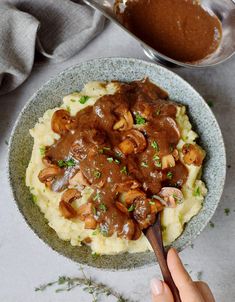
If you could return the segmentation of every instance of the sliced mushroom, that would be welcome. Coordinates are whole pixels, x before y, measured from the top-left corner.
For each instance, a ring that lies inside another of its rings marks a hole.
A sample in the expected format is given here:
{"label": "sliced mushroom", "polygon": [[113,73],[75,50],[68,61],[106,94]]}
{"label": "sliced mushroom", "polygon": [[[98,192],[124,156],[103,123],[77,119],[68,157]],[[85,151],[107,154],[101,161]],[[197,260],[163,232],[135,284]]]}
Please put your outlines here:
{"label": "sliced mushroom", "polygon": [[61,109],[56,111],[55,111],[52,117],[51,124],[52,130],[56,133],[60,134],[61,135],[65,134],[67,131],[75,127],[76,121],[70,116],[69,112],[63,109]]}
{"label": "sliced mushroom", "polygon": [[133,142],[131,140],[127,139],[126,139],[120,143],[118,147],[119,147],[120,150],[123,154],[128,155],[134,153],[135,146]]}
{"label": "sliced mushroom", "polygon": [[92,203],[86,203],[82,205],[77,209],[78,216],[80,220],[84,221],[86,217],[87,216],[92,214],[93,207]]}
{"label": "sliced mushroom", "polygon": [[46,186],[50,186],[55,178],[56,177],[62,174],[62,169],[55,165],[51,165],[53,166],[50,166],[41,170],[38,176],[38,177],[41,182],[46,184]]}
{"label": "sliced mushroom", "polygon": [[92,230],[96,229],[97,225],[97,223],[95,219],[92,215],[88,215],[85,219],[85,229],[94,229]]}
{"label": "sliced mushroom", "polygon": [[151,213],[156,213],[162,211],[164,209],[164,205],[158,200],[154,199],[156,200],[150,200],[150,203]]}
{"label": "sliced mushroom", "polygon": [[161,162],[162,160],[162,169],[171,168],[169,167],[174,167],[175,165],[175,160],[172,154],[167,155],[163,156]]}
{"label": "sliced mushroom", "polygon": [[131,240],[135,232],[135,224],[133,220],[132,219],[128,219],[126,223],[123,226],[122,232],[117,235],[125,239]]}
{"label": "sliced mushroom", "polygon": [[136,222],[135,225],[135,232],[132,238],[132,240],[138,240],[141,236],[142,232],[138,224]]}
{"label": "sliced mushroom", "polygon": [[182,203],[183,199],[183,195],[181,191],[181,190],[178,189],[173,187],[163,187],[159,193],[159,196],[163,198],[166,203],[167,208],[168,207],[175,208],[177,204],[178,203]]}
{"label": "sliced mushroom", "polygon": [[61,200],[59,204],[59,209],[64,218],[69,219],[75,218],[77,215],[77,211],[73,208],[71,204],[66,202],[62,200]]}
{"label": "sliced mushroom", "polygon": [[142,132],[141,132],[137,130],[133,129],[125,133],[124,137],[125,139],[119,144],[119,148],[123,154],[127,155],[128,154],[134,153],[134,154],[138,153],[143,152],[147,145],[146,139],[145,138]]}
{"label": "sliced mushroom", "polygon": [[81,194],[78,190],[74,189],[67,189],[63,194],[61,198],[61,200],[65,201],[66,203],[70,203],[74,201],[76,199],[81,197]]}
{"label": "sliced mushroom", "polygon": [[179,160],[179,153],[177,149],[174,149],[172,153],[173,157],[174,157],[175,161]]}
{"label": "sliced mushroom", "polygon": [[59,209],[61,213],[65,218],[69,219],[74,218],[77,216],[77,212],[73,207],[71,204],[73,201],[81,196],[80,192],[75,189],[67,189],[62,195],[61,200],[59,205]]}
{"label": "sliced mushroom", "polygon": [[205,157],[205,153],[203,149],[199,146],[196,144],[185,144],[182,149],[182,151],[184,155],[183,159],[185,164],[189,165],[193,164],[197,166],[201,166],[203,161]]}
{"label": "sliced mushroom", "polygon": [[115,204],[118,209],[122,212],[126,214],[129,214],[128,210],[124,204],[120,202],[116,202]]}
{"label": "sliced mushroom", "polygon": [[127,205],[128,203],[128,205],[133,203],[136,198],[145,196],[145,193],[138,189],[133,189],[135,190],[130,190],[127,192],[123,194],[123,200],[124,200]]}
{"label": "sliced mushroom", "polygon": [[122,183],[114,184],[113,189],[113,191],[120,193],[126,192],[132,189],[135,189],[141,186],[140,183],[135,180],[129,180],[127,181]]}
{"label": "sliced mushroom", "polygon": [[77,186],[78,184],[84,186],[89,186],[89,182],[88,181],[85,177],[81,171],[79,171],[69,180],[69,184],[72,186]]}
{"label": "sliced mushroom", "polygon": [[93,240],[89,237],[87,237],[83,239],[82,242],[84,242],[86,244],[90,244],[92,241]]}
{"label": "sliced mushroom", "polygon": [[113,129],[115,130],[124,131],[132,129],[133,125],[133,119],[132,115],[130,111],[126,111],[120,119],[119,121],[114,124]]}

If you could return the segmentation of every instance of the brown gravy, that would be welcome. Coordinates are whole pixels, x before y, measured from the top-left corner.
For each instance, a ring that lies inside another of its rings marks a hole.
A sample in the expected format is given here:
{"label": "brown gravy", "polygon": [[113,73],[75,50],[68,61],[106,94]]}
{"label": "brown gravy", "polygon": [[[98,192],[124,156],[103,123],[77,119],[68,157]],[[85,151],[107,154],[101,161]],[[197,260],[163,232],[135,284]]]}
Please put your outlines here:
{"label": "brown gravy", "polygon": [[[61,138],[52,145],[46,149],[45,159],[50,167],[58,167],[58,162],[73,159],[75,164],[71,167],[63,167],[60,177],[53,179],[53,185],[62,180],[63,186],[58,190],[68,189],[68,180],[79,171],[94,190],[88,202],[93,208],[92,215],[102,234],[110,237],[115,231],[119,237],[135,240],[141,235],[140,230],[155,222],[156,213],[161,207],[153,213],[152,207],[159,207],[153,196],[159,193],[163,187],[175,187],[180,189],[187,179],[188,171],[185,165],[176,156],[174,165],[162,166],[162,160],[164,156],[173,156],[180,138],[179,131],[175,120],[177,109],[176,104],[168,99],[168,94],[148,80],[125,83],[120,83],[120,89],[113,95],[106,95],[97,100],[94,106],[89,106],[78,112],[75,117],[71,117],[67,111],[59,122],[70,127],[64,132],[60,126]],[[127,198],[137,192],[139,196],[133,202],[128,204]],[[130,150],[125,149],[128,145],[119,145],[127,140],[134,149]],[[124,117],[125,125],[120,124]],[[122,199],[126,193],[126,199]]]}
{"label": "brown gravy", "polygon": [[116,9],[116,13],[121,23],[138,37],[150,46],[170,58],[184,62],[193,62],[201,60],[214,52],[218,48],[222,35],[222,28],[221,23],[217,17],[204,10],[199,1],[191,0],[128,0],[124,12],[120,12],[119,5],[120,1],[117,1]]}

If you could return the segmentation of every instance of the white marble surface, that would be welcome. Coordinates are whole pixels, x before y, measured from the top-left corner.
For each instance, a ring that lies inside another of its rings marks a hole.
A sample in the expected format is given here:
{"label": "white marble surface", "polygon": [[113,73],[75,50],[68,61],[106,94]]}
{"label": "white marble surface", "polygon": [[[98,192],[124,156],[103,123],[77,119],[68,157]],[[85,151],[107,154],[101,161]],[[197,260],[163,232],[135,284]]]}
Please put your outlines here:
{"label": "white marble surface", "polygon": [[[91,297],[78,288],[70,292],[57,294],[51,289],[42,293],[33,291],[35,287],[42,283],[56,279],[60,275],[79,275],[79,266],[54,252],[41,242],[28,227],[17,209],[11,196],[6,174],[7,146],[5,142],[9,136],[15,120],[26,101],[44,82],[64,69],[81,61],[92,58],[110,56],[120,56],[140,58],[146,59],[139,45],[130,37],[114,25],[108,24],[104,32],[86,47],[80,54],[68,61],[60,64],[39,64],[35,66],[31,75],[25,83],[15,91],[0,98],[1,109],[0,114],[0,142],[1,146],[0,153],[0,181],[1,185],[0,204],[0,302],[16,302],[21,301],[28,302],[71,301],[86,302],[91,301]],[[235,242],[235,200],[234,196],[235,164],[235,142],[234,138],[235,126],[235,57],[226,63],[214,68],[203,70],[174,70],[190,83],[208,100],[214,103],[213,110],[222,129],[227,149],[228,170],[225,190],[220,204],[213,219],[215,228],[208,226],[195,242],[194,247],[186,249],[181,255],[183,262],[188,264],[187,268],[192,272],[192,276],[196,278],[197,272],[202,271],[202,278],[209,283],[216,297],[216,301],[223,302],[230,302],[235,301],[235,266],[234,262]],[[88,275],[106,283],[130,297],[142,302],[150,301],[149,282],[152,277],[160,274],[157,265],[151,267],[127,272],[107,272],[88,268],[84,269]],[[226,216],[224,212],[224,208],[230,208],[230,215]],[[106,301],[115,301],[110,298]]]}

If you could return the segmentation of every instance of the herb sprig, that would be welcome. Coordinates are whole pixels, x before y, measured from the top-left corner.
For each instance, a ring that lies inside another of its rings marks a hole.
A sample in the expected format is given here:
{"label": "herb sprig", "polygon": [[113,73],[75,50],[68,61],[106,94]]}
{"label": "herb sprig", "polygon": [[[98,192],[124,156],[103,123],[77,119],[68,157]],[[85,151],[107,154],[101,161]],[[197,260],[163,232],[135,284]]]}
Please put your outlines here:
{"label": "herb sprig", "polygon": [[85,273],[83,269],[81,267],[82,277],[76,277],[60,276],[57,280],[44,284],[40,285],[40,286],[35,288],[35,291],[39,292],[43,292],[50,287],[58,286],[55,290],[56,293],[58,293],[66,291],[70,291],[75,288],[78,287],[82,287],[83,291],[91,295],[92,297],[92,302],[98,302],[99,298],[102,296],[113,296],[116,300],[116,302],[134,302],[134,301],[127,298],[110,287],[104,284],[105,283],[98,282],[91,278],[88,278]]}

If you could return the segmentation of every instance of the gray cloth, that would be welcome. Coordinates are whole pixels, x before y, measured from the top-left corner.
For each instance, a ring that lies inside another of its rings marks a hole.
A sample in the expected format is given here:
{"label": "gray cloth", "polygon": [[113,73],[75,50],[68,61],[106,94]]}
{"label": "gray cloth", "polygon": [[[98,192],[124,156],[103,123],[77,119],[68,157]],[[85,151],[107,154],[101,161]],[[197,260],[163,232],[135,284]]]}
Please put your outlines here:
{"label": "gray cloth", "polygon": [[32,69],[35,56],[35,48],[44,56],[56,62],[60,62],[69,58],[76,54],[93,38],[103,29],[104,23],[104,17],[98,12],[84,5],[72,2],[68,0],[12,0],[7,3],[0,2],[0,95],[8,92],[14,89],[26,80]]}

